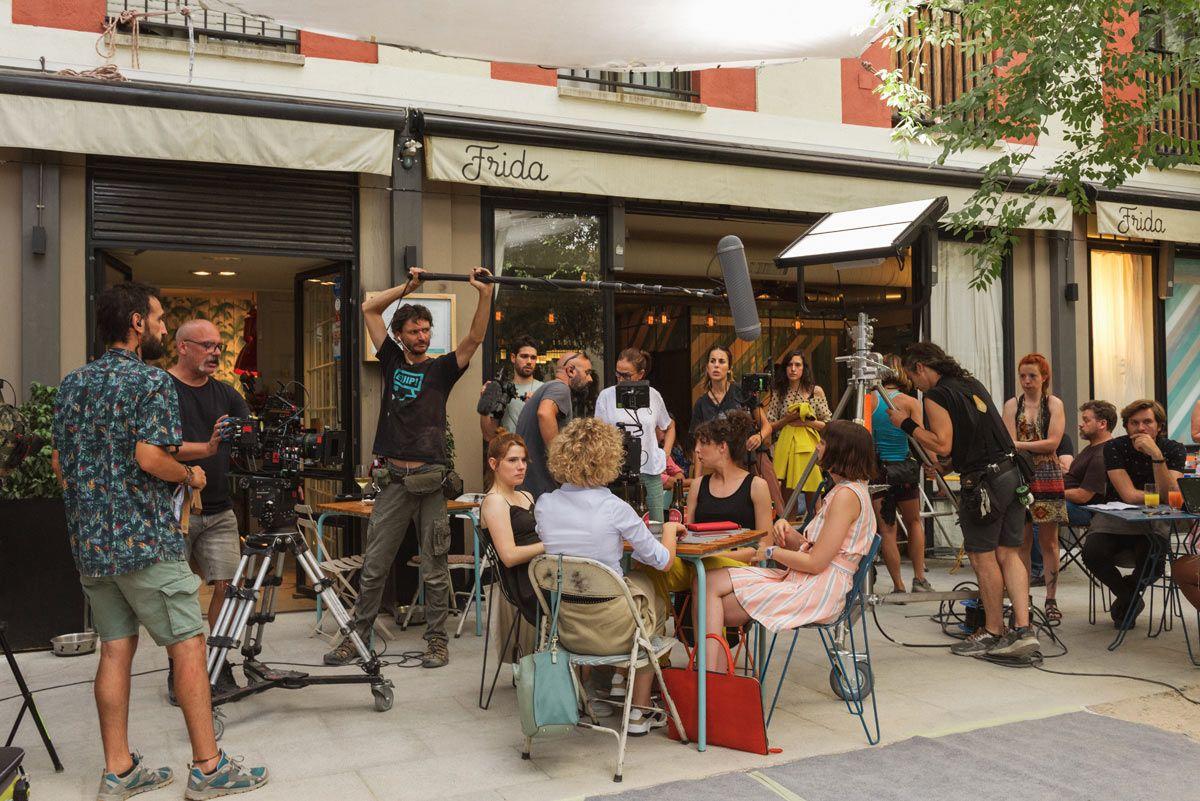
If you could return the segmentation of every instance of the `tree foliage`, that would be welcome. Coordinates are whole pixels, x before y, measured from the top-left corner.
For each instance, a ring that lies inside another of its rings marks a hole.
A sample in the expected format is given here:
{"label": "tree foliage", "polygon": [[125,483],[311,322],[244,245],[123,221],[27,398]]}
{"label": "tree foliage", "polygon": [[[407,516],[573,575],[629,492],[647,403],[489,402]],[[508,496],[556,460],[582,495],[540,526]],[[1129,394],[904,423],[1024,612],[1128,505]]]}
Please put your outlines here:
{"label": "tree foliage", "polygon": [[[977,263],[975,287],[986,287],[997,275],[1017,230],[1036,220],[1052,222],[1054,210],[1037,208],[1039,198],[1054,195],[1068,198],[1077,214],[1089,213],[1095,187],[1115,188],[1147,169],[1159,170],[1200,160],[1200,148],[1183,129],[1159,124],[1164,112],[1178,112],[1181,100],[1200,86],[1200,4],[1193,0],[1157,0],[1149,11],[1137,0],[876,0],[880,21],[890,26],[884,45],[899,54],[950,48],[967,55],[983,54],[983,66],[971,71],[962,94],[934,108],[914,74],[906,81],[901,69],[878,69],[879,93],[895,113],[894,140],[936,145],[939,165],[958,153],[1000,150],[981,171],[981,184],[966,204],[944,221],[954,233],[975,235],[971,249]],[[1034,147],[1016,141],[1049,136],[1053,131],[1066,145]],[[903,23],[920,9],[928,9],[907,33]]]}

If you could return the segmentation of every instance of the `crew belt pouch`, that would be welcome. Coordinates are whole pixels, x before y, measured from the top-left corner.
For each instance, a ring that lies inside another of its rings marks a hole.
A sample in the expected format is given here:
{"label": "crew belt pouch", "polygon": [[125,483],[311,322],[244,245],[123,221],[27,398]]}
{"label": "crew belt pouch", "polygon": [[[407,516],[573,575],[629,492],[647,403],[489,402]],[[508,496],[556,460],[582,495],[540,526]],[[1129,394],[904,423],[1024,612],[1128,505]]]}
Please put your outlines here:
{"label": "crew belt pouch", "polygon": [[968,521],[976,525],[986,525],[996,521],[1002,513],[1003,507],[998,501],[996,493],[989,480],[989,474],[985,471],[961,475],[960,513],[965,515]]}
{"label": "crew belt pouch", "polygon": [[389,467],[393,480],[398,480],[409,494],[420,497],[440,490],[446,475],[446,468],[442,466],[433,466],[413,472],[409,472]]}
{"label": "crew belt pouch", "polygon": [[908,486],[917,484],[920,479],[920,467],[917,461],[910,458],[902,461],[891,461],[883,463],[884,471],[887,484],[892,487]]}

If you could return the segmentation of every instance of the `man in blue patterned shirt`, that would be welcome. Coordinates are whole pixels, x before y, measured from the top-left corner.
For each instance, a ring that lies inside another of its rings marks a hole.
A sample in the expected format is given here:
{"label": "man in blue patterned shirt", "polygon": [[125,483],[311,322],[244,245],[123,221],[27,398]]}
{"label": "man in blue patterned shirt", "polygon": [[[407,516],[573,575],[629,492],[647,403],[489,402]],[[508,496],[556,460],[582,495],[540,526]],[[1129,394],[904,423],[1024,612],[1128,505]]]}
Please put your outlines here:
{"label": "man in blue patterned shirt", "polygon": [[128,746],[129,681],[140,626],[144,626],[158,645],[165,646],[176,667],[177,696],[184,713],[194,759],[189,774],[187,798],[205,799],[256,788],[267,780],[266,768],[245,769],[218,750],[215,740],[198,592],[199,580],[184,560],[184,543],[171,501],[177,485],[184,483],[198,490],[206,485],[203,470],[178,463],[172,454],[182,441],[178,400],[169,374],[144,362],[164,355],[165,324],[156,289],[140,284],[123,282],[105,291],[96,300],[97,334],[110,348],[98,359],[70,373],[61,384],[54,415],[54,464],[63,486],[71,546],[102,645],[95,687],[106,765],[98,794],[99,801],[117,801],[171,782],[170,768],[149,769]]}

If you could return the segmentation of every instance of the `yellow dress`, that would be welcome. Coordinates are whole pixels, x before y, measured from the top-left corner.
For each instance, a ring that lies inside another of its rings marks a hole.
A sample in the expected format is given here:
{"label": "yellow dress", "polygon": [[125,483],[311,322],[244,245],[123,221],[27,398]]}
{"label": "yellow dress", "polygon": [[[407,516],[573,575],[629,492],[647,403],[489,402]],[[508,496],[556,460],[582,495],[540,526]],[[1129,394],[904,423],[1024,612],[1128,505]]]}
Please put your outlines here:
{"label": "yellow dress", "polygon": [[[786,425],[778,432],[773,461],[776,474],[785,487],[793,488],[799,480],[820,439],[819,433],[813,428],[791,425]],[[814,465],[802,489],[805,493],[816,491],[823,479],[820,469]],[[802,400],[789,406],[787,412],[797,411],[803,418],[817,417],[809,400]]]}

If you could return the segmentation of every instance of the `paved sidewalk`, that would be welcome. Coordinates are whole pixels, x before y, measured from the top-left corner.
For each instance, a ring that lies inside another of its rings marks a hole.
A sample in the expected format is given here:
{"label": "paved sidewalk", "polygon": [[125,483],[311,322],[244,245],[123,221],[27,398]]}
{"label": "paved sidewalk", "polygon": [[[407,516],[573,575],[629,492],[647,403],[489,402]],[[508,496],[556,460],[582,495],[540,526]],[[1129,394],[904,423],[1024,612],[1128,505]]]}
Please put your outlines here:
{"label": "paved sidewalk", "polygon": [[[450,643],[451,665],[439,670],[388,668],[397,690],[394,709],[377,714],[366,686],[313,687],[297,691],[273,690],[229,706],[224,747],[272,770],[271,784],[247,798],[263,801],[334,798],[338,801],[405,801],[409,799],[555,801],[789,763],[807,757],[866,748],[862,730],[828,688],[828,665],[815,633],[802,633],[769,738],[784,752],[767,757],[713,748],[704,754],[669,740],[660,732],[630,741],[623,785],[612,784],[613,739],[585,731],[534,742],[533,759],[523,762],[514,693],[502,677],[490,711],[476,708],[482,640],[468,634]],[[1010,669],[951,655],[943,648],[904,648],[888,643],[871,628],[876,685],[884,744],[1075,712],[1086,706],[1141,697],[1162,688],[1122,679],[1063,677],[1028,669]],[[1055,670],[1136,674],[1180,685],[1200,684],[1200,670],[1188,663],[1180,627],[1152,640],[1145,637],[1145,619],[1115,654],[1104,650],[1114,633],[1110,623],[1088,626],[1086,584],[1072,571],[1059,595],[1066,619],[1059,630],[1071,652],[1049,662]],[[15,743],[26,749],[36,798],[70,801],[93,799],[102,756],[89,684],[40,693],[37,700],[67,769],[56,776],[29,720],[23,723]],[[190,757],[180,713],[165,702],[165,672],[134,678],[130,737],[152,765],[169,764],[180,772]],[[293,612],[267,627],[264,660],[318,663],[328,644],[309,636],[312,614]],[[20,665],[34,689],[91,678],[97,658],[60,659],[46,652],[18,655]],[[882,606],[878,616],[890,635],[904,642],[950,644],[927,618],[937,605]],[[135,672],[166,668],[165,652],[146,646],[135,659]],[[396,634],[389,651],[420,650],[423,645],[419,628]],[[940,568],[930,575],[935,586],[946,590],[970,573],[949,576]],[[177,784],[143,797],[148,801],[179,797],[183,791]],[[0,668],[0,698],[17,692],[7,670]],[[0,725],[16,715],[17,701],[0,702]]]}

